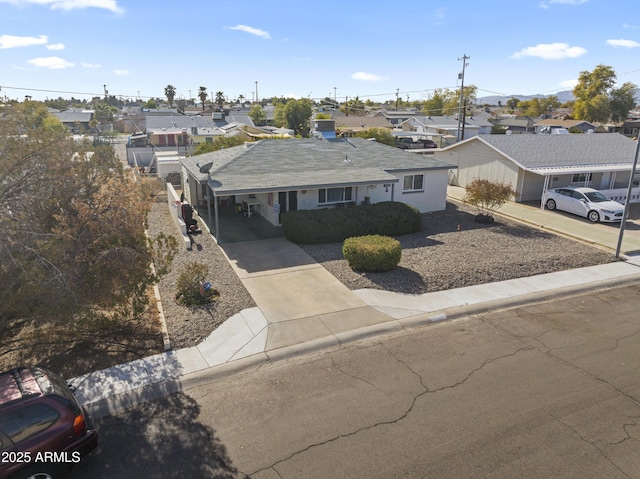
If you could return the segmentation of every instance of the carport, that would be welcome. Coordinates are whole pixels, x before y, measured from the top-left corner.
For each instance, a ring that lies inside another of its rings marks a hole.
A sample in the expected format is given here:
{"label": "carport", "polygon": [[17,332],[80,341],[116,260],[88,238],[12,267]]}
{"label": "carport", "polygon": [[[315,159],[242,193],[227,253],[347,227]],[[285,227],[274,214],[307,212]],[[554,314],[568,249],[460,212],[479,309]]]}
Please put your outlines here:
{"label": "carport", "polygon": [[[541,205],[540,208],[545,210],[545,203],[544,199],[547,191],[554,180],[558,180],[560,176],[572,175],[574,178],[578,176],[578,181],[572,181],[568,184],[554,185],[550,188],[563,187],[561,186],[588,187],[597,189],[613,200],[624,204],[627,198],[628,188],[616,188],[616,178],[618,172],[623,172],[630,173],[631,169],[628,165],[612,164],[607,165],[551,167],[529,168],[528,171],[544,177]],[[630,203],[640,202],[640,188],[636,188],[632,190]],[[594,184],[592,178],[594,173],[601,173],[602,177],[599,184]],[[628,183],[628,173],[623,181]],[[638,184],[636,179],[633,184]]]}

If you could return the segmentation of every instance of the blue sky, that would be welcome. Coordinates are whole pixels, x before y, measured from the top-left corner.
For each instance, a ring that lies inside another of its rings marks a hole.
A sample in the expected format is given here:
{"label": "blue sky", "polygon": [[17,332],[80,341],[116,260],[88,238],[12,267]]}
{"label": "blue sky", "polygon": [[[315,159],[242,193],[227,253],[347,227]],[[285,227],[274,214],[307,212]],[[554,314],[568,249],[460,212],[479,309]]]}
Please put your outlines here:
{"label": "blue sky", "polygon": [[198,87],[205,86],[209,92],[223,91],[228,98],[254,99],[257,87],[259,98],[276,96],[322,98],[337,95],[339,100],[356,96],[376,101],[393,100],[398,89],[403,99],[427,99],[435,88],[458,88],[463,54],[469,56],[464,83],[478,86],[478,96],[549,93],[572,89],[580,72],[604,64],[614,68],[620,84],[628,81],[640,85],[640,21],[635,0],[460,0],[456,2],[424,0],[341,0],[296,1],[216,0],[0,0],[0,97],[23,99],[26,94],[38,99],[65,97],[87,98],[102,94],[106,84],[109,94],[129,98],[163,97],[166,84],[175,85],[178,98],[197,97]]}

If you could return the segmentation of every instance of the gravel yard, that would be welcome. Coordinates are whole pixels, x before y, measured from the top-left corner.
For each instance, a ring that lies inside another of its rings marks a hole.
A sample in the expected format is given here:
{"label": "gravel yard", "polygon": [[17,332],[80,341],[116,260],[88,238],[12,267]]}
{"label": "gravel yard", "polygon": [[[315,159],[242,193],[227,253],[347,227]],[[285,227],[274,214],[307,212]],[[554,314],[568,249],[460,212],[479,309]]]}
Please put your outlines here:
{"label": "gravel yard", "polygon": [[[169,273],[161,279],[159,286],[168,332],[172,349],[195,346],[203,340],[225,320],[244,309],[254,307],[255,303],[229,264],[221,250],[211,236],[206,233],[194,237],[195,241],[192,251],[187,251],[182,245],[182,238],[170,214],[166,201],[155,202],[148,217],[148,233],[151,238],[162,232],[175,237],[180,246]],[[190,261],[208,264],[212,286],[220,292],[220,299],[205,307],[188,307],[180,305],[174,300],[176,292],[176,282],[179,275]]]}
{"label": "gravel yard", "polygon": [[402,247],[402,258],[398,267],[392,271],[381,273],[359,273],[352,270],[342,256],[340,243],[325,245],[302,245],[304,250],[350,289],[368,288],[416,294],[456,288],[611,262],[615,260],[613,254],[578,242],[498,217],[494,224],[479,224],[474,221],[476,211],[462,204],[449,202],[445,211],[423,215],[423,232],[397,237]]}
{"label": "gravel yard", "polygon": [[[615,261],[614,255],[581,243],[501,218],[489,225],[476,223],[474,210],[462,204],[448,202],[446,211],[424,214],[423,232],[399,237],[403,250],[401,263],[395,270],[383,273],[359,273],[351,270],[341,254],[342,243],[319,245],[301,245],[304,250],[350,289],[370,288],[416,294],[498,281]],[[196,236],[193,251],[180,250],[168,275],[163,278],[159,286],[171,344],[174,349],[197,345],[225,320],[243,309],[255,306],[253,300],[237,277],[214,240],[207,234]],[[219,301],[206,308],[201,307],[191,308],[179,305],[174,300],[176,279],[186,264],[193,261],[203,262],[210,266],[212,285],[221,292]],[[162,231],[181,240],[165,202],[154,203],[149,219],[148,231],[151,237]]]}

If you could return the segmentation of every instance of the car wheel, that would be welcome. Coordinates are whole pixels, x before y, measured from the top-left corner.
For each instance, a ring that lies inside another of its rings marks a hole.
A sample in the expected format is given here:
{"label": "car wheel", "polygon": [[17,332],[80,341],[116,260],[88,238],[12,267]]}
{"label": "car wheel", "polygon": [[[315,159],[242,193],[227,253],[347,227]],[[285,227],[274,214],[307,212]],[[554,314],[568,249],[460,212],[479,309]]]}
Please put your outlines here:
{"label": "car wheel", "polygon": [[555,200],[551,199],[549,199],[546,204],[547,209],[551,210],[555,210],[556,208],[556,204]]}
{"label": "car wheel", "polygon": [[15,476],[11,476],[11,479],[57,479],[61,477],[59,470],[49,466],[41,465],[36,464],[21,471]]}
{"label": "car wheel", "polygon": [[599,222],[600,220],[600,216],[598,212],[594,210],[590,210],[592,211],[589,211],[587,217],[590,222],[595,223]]}

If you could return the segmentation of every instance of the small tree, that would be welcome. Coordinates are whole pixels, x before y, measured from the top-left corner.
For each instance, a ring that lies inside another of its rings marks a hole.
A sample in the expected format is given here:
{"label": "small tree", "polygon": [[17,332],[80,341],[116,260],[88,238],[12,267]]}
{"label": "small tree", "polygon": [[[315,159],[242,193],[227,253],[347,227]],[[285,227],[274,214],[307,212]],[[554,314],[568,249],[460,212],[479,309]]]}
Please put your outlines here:
{"label": "small tree", "polygon": [[494,182],[484,179],[476,178],[465,187],[464,202],[478,208],[478,214],[475,221],[492,223],[494,220],[493,214],[509,200],[517,195],[517,192],[512,188],[511,184],[507,184],[498,182]]}

